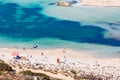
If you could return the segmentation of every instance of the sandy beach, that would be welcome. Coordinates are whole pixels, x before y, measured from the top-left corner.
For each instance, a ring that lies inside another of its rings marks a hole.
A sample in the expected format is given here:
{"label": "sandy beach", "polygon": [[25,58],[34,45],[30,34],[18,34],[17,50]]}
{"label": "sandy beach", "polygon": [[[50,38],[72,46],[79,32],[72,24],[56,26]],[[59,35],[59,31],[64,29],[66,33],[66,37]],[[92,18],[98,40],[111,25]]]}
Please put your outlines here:
{"label": "sandy beach", "polygon": [[[76,71],[77,75],[88,75],[93,74],[95,76],[99,76],[103,78],[103,79],[114,80],[119,80],[120,78],[120,59],[118,58],[97,58],[93,57],[87,53],[90,53],[86,51],[78,51],[67,49],[54,49],[44,50],[28,49],[24,50],[20,49],[15,49],[1,48],[0,51],[0,59],[1,59],[12,66],[17,72],[21,71],[22,70],[32,70],[30,71],[44,73],[52,77],[53,77],[65,80],[74,80],[72,75],[70,74],[69,73],[72,70]],[[25,57],[27,60],[14,59],[13,55],[13,52],[15,52],[19,53],[19,56]],[[19,69],[18,65],[22,67],[22,69]],[[59,62],[57,62],[57,60],[59,57]],[[43,69],[39,69],[40,66]],[[67,73],[65,73],[66,71]]]}
{"label": "sandy beach", "polygon": [[100,6],[113,7],[120,7],[120,0],[77,0],[81,3],[77,4],[77,6]]}

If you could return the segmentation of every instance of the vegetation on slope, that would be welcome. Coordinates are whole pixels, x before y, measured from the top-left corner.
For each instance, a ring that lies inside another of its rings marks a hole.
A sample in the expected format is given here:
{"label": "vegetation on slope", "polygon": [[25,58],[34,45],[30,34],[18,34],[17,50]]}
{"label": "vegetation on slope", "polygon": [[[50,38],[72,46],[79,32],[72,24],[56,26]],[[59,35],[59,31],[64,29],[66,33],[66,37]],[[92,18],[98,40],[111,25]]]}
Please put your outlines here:
{"label": "vegetation on slope", "polygon": [[11,71],[12,70],[12,66],[11,68],[8,64],[4,63],[1,59],[0,62],[0,71]]}

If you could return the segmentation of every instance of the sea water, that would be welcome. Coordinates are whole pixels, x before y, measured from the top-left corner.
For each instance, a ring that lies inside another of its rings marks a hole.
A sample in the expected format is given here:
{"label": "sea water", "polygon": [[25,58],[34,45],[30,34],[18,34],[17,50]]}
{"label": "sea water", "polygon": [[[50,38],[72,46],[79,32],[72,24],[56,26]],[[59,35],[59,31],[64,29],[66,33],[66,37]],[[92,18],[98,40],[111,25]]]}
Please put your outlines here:
{"label": "sea water", "polygon": [[43,0],[45,1],[37,0],[19,0],[21,1],[15,0],[9,0],[3,1],[1,0],[0,7],[0,47],[20,47],[32,48],[33,44],[37,44],[39,48],[45,48],[43,49],[54,48],[69,48],[73,49],[89,51],[93,54],[99,56],[116,57],[120,57],[119,53],[120,51],[120,15],[120,8],[114,7],[95,7],[91,6],[71,7],[67,7],[57,6],[53,4],[57,1],[56,0],[50,1],[52,0]]}

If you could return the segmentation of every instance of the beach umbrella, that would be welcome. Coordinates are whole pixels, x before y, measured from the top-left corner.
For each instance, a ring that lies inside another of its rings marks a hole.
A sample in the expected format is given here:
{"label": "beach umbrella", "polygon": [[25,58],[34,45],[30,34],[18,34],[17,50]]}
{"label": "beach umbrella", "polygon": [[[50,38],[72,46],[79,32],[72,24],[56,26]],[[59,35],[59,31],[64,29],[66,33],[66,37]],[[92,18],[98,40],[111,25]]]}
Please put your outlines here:
{"label": "beach umbrella", "polygon": [[18,52],[14,52],[10,55],[15,56],[19,55],[19,53]]}

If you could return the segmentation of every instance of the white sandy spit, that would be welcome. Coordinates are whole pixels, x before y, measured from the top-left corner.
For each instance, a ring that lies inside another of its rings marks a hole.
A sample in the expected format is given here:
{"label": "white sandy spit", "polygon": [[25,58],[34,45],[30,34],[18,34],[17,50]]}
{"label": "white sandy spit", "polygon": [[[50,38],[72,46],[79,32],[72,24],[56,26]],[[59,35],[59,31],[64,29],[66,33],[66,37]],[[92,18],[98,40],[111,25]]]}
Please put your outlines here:
{"label": "white sandy spit", "polygon": [[120,7],[120,0],[75,0],[80,2],[79,3],[78,5],[77,3],[78,6],[81,5],[87,6],[85,5],[90,6],[108,6],[112,7],[110,6],[114,7],[112,6],[116,7]]}

